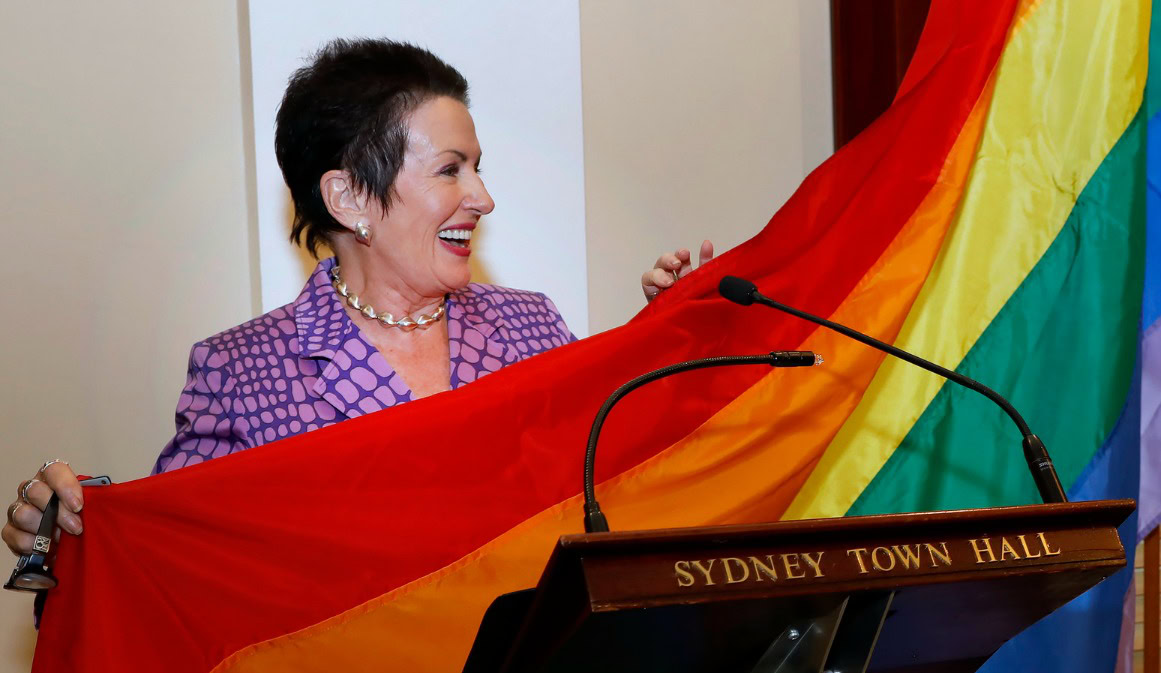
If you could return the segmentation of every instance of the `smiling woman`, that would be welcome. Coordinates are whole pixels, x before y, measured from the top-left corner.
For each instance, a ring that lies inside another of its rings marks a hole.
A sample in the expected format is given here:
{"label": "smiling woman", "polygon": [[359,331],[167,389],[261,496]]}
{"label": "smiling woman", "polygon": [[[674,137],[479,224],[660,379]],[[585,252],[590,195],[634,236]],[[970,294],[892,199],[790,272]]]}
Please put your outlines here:
{"label": "smiling woman", "polygon": [[[465,385],[507,365],[575,340],[553,303],[541,293],[470,283],[471,237],[481,218],[495,207],[479,173],[481,151],[468,105],[468,85],[460,73],[423,48],[386,40],[334,40],[291,77],[277,117],[276,154],[296,208],[291,237],[316,255],[322,245],[336,254],[320,262],[295,301],[193,345],[186,383],[178,401],[176,432],[155,463],[154,472],[170,471]],[[11,506],[3,540],[17,553],[29,551],[41,513],[54,491],[63,497],[58,520],[67,532],[81,533],[82,492],[68,463],[52,460],[19,488],[20,498]]]}
{"label": "smiling woman", "polygon": [[[552,301],[541,293],[471,282],[471,240],[481,218],[496,207],[479,173],[482,153],[468,105],[468,83],[456,70],[425,49],[389,40],[334,40],[292,76],[277,115],[275,153],[296,209],[291,238],[316,255],[323,245],[336,254],[320,262],[295,301],[195,344],[190,353],[187,380],[178,402],[176,432],[156,461],[153,472],[170,471],[459,387],[510,364],[575,340]],[[31,550],[41,512],[54,492],[62,497],[58,521],[68,533],[81,533],[82,492],[70,465],[54,459],[20,486],[2,537],[15,553]],[[663,256],[641,282],[650,298],[689,271],[689,251]]]}
{"label": "smiling woman", "polygon": [[292,76],[277,117],[276,152],[297,211],[291,236],[313,252],[323,243],[337,255],[320,263],[296,301],[196,345],[191,356],[189,381],[180,402],[178,433],[156,462],[155,471],[170,470],[454,388],[543,350],[575,340],[551,301],[542,294],[470,283],[470,233],[495,205],[479,175],[481,151],[468,107],[467,83],[460,74],[426,50],[399,42],[335,40]]}

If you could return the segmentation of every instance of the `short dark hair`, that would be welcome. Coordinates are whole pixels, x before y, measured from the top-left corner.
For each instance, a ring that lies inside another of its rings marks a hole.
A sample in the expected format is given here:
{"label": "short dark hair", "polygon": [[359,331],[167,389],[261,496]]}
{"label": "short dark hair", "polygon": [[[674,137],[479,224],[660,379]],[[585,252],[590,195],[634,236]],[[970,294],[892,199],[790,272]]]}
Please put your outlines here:
{"label": "short dark hair", "polygon": [[385,211],[390,205],[393,184],[402,165],[408,140],[407,118],[419,105],[435,97],[447,96],[468,105],[468,83],[458,71],[427,50],[414,45],[383,39],[335,39],[324,46],[307,65],[293,72],[276,116],[275,154],[294,203],[295,215],[290,239],[316,255],[318,243],[329,243],[331,235],[345,229],[329,214],[321,194],[320,179],[327,171],[340,168],[349,172],[357,188],[377,198]]}

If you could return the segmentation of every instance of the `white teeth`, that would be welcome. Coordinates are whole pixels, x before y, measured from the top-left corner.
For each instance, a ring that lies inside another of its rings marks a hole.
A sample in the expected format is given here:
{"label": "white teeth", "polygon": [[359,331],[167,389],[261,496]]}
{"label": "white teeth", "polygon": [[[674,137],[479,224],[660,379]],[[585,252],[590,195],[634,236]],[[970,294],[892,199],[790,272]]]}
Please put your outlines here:
{"label": "white teeth", "polygon": [[470,240],[472,236],[472,231],[467,229],[451,229],[438,232],[438,237],[449,240]]}

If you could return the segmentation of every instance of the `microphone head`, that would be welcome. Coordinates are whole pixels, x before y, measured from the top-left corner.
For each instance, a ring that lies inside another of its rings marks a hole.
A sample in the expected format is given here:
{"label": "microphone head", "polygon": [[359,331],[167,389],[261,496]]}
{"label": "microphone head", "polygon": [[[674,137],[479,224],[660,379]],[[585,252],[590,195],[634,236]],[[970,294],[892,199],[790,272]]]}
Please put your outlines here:
{"label": "microphone head", "polygon": [[719,283],[719,293],[725,298],[735,303],[742,305],[751,305],[754,301],[754,295],[757,291],[756,286],[750,281],[734,276],[724,276]]}

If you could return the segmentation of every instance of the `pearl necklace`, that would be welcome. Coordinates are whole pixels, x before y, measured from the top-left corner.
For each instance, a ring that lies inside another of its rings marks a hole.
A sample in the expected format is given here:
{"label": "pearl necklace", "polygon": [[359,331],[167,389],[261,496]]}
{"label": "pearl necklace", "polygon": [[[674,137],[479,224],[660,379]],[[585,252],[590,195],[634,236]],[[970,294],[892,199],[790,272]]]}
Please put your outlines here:
{"label": "pearl necklace", "polygon": [[387,327],[397,327],[405,331],[411,331],[417,328],[425,328],[437,322],[444,316],[446,300],[441,300],[437,309],[430,315],[421,314],[414,319],[408,316],[404,316],[397,321],[391,313],[378,313],[368,304],[363,304],[355,293],[349,291],[346,284],[341,278],[339,265],[336,264],[330,271],[332,283],[337,293],[354,309],[370,320],[374,320]]}

